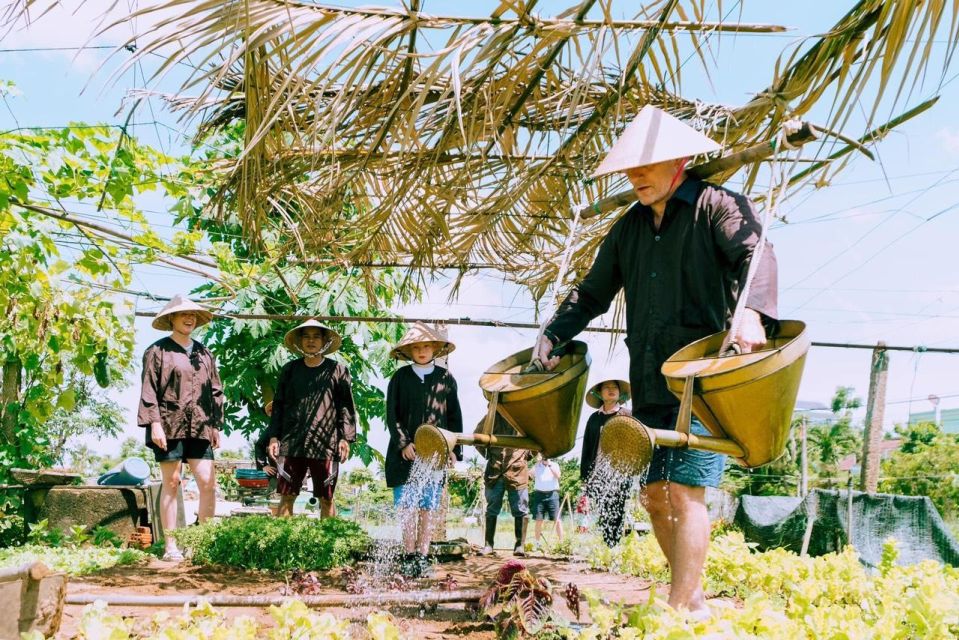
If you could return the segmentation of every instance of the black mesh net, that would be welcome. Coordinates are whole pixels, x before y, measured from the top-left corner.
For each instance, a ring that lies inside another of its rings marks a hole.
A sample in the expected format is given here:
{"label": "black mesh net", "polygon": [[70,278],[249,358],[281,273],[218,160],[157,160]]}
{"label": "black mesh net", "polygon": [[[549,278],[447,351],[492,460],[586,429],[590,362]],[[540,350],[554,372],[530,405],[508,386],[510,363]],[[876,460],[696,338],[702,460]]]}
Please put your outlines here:
{"label": "black mesh net", "polygon": [[[891,536],[899,542],[899,564],[910,564],[929,559],[959,567],[959,543],[953,538],[932,502],[926,497],[905,496],[851,492],[852,503],[850,508],[848,491],[813,490],[804,499],[778,496],[742,496],[735,519],[748,541],[756,543],[760,550],[781,547],[800,553],[809,527],[808,554],[815,556],[838,551],[851,542],[864,565],[874,567],[880,563],[883,542]],[[851,512],[851,533],[849,526]]]}

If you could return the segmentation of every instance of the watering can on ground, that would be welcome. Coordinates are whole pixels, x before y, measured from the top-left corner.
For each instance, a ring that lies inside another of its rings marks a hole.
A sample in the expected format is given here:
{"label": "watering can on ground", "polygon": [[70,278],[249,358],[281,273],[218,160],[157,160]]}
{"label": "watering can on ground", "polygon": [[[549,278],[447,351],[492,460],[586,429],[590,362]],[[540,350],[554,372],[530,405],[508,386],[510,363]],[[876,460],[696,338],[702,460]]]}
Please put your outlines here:
{"label": "watering can on ground", "polygon": [[138,486],[146,482],[150,477],[150,469],[148,464],[142,459],[138,457],[131,457],[126,459],[99,477],[97,483],[98,485],[115,486]]}

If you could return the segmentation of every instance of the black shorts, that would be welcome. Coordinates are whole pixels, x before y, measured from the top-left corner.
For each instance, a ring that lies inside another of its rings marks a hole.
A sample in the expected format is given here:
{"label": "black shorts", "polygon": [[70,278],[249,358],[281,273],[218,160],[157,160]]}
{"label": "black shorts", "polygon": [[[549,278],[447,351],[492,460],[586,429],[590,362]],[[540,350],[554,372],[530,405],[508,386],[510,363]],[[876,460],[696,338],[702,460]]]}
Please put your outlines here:
{"label": "black shorts", "polygon": [[153,450],[156,462],[162,462],[196,460],[214,460],[213,448],[209,440],[197,438],[187,438],[183,439],[168,439],[166,450],[160,449],[152,442],[149,447]]}

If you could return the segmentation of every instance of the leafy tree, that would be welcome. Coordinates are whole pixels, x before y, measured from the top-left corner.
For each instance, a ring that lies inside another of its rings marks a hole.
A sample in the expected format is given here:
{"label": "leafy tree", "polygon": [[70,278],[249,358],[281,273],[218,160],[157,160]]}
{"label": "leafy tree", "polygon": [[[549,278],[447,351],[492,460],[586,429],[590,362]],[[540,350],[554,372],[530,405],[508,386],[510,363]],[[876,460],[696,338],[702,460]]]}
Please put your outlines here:
{"label": "leafy tree", "polygon": [[929,496],[945,520],[954,520],[959,517],[959,434],[945,434],[935,423],[920,423],[913,425],[896,427],[896,431],[904,441],[902,447],[881,463],[880,491],[902,495]]}
{"label": "leafy tree", "polygon": [[578,458],[561,458],[557,460],[559,464],[561,472],[560,485],[560,493],[561,499],[569,494],[571,500],[576,500],[583,490],[582,483],[580,479],[580,462]]}
{"label": "leafy tree", "polygon": [[[107,397],[102,390],[98,389],[90,378],[73,373],[65,383],[65,394],[73,394],[72,410],[57,408],[44,426],[50,445],[52,463],[60,465],[66,464],[67,460],[75,458],[75,446],[69,446],[72,439],[82,435],[104,437],[115,437],[123,431],[123,413],[118,404]],[[82,452],[81,455],[88,456],[94,452]]]}
{"label": "leafy tree", "polygon": [[863,400],[853,396],[853,389],[849,387],[838,387],[832,401],[833,421],[823,424],[813,425],[808,431],[808,438],[816,459],[815,470],[818,476],[825,476],[822,483],[828,487],[834,486],[839,472],[838,464],[846,455],[860,451],[862,442],[862,431],[852,426],[852,412],[861,406]]}
{"label": "leafy tree", "polygon": [[895,431],[902,440],[899,451],[904,454],[909,454],[918,453],[922,451],[927,447],[931,446],[943,433],[940,427],[934,423],[930,422],[922,422],[916,424],[904,426],[898,424],[895,428]]}
{"label": "leafy tree", "polygon": [[[723,475],[722,488],[736,495],[796,495],[800,472],[800,460],[797,443],[791,438],[785,452],[780,458],[759,468],[749,469],[737,464],[727,464]],[[794,421],[792,425],[793,433],[798,432],[799,421]]]}
{"label": "leafy tree", "polygon": [[[92,377],[102,388],[120,384],[134,356],[131,308],[103,288],[123,288],[129,284],[133,262],[150,262],[157,252],[165,251],[165,244],[149,230],[133,199],[143,192],[161,189],[178,198],[185,190],[167,170],[177,162],[108,127],[77,124],[58,129],[8,131],[0,134],[0,391],[0,469],[48,464],[59,458],[58,439],[69,427],[63,419],[55,419],[58,409],[70,414],[76,410],[79,379]],[[129,242],[118,242],[114,236],[72,223],[66,207],[100,211],[131,226],[135,234]],[[12,94],[10,83],[0,85],[0,93]]]}
{"label": "leafy tree", "polygon": [[[282,365],[296,357],[283,346],[284,334],[299,322],[270,320],[269,316],[383,316],[396,305],[410,300],[417,292],[404,272],[388,269],[370,270],[343,266],[319,267],[287,259],[282,238],[266,239],[256,246],[247,241],[232,202],[217,191],[209,175],[195,174],[195,185],[174,208],[178,218],[194,230],[202,230],[213,244],[212,249],[220,267],[238,287],[212,282],[197,290],[210,299],[227,299],[230,312],[268,316],[262,320],[214,319],[202,337],[216,357],[227,400],[225,431],[255,436],[268,422],[264,407],[273,397],[275,383]],[[350,368],[359,425],[354,452],[366,465],[383,456],[367,444],[371,420],[385,415],[385,397],[375,380],[391,375],[396,364],[387,356],[391,347],[402,335],[406,327],[396,323],[333,323],[329,323],[343,336],[343,345],[333,357],[342,361]],[[215,166],[239,153],[245,131],[241,120],[221,126],[202,147],[201,164]],[[336,215],[343,221],[357,214],[348,204]],[[337,255],[318,255],[316,259],[336,261]],[[208,214],[213,209],[219,213],[214,217]]]}

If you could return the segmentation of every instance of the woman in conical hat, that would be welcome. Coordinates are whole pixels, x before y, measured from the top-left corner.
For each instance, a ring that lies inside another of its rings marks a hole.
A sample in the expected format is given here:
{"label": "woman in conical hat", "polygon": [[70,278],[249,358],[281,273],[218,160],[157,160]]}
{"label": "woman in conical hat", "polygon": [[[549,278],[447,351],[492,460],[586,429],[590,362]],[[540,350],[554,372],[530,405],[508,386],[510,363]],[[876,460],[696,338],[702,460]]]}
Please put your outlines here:
{"label": "woman in conical hat", "polygon": [[601,535],[608,546],[612,548],[618,543],[623,532],[623,524],[625,516],[625,507],[632,485],[632,479],[619,482],[605,474],[591,479],[599,449],[601,430],[612,417],[632,414],[624,405],[630,398],[631,388],[630,383],[620,379],[607,379],[596,384],[586,393],[586,403],[597,411],[590,415],[587,421],[583,438],[580,468],[580,477],[585,486],[589,501],[594,508]]}
{"label": "woman in conical hat", "polygon": [[[165,530],[170,531],[176,527],[176,498],[182,462],[188,462],[196,480],[200,495],[198,515],[200,522],[213,516],[216,483],[212,450],[219,446],[220,430],[223,420],[223,392],[214,358],[206,346],[190,337],[193,330],[211,321],[213,313],[183,296],[177,295],[157,314],[152,323],[153,328],[172,333],[149,346],[143,356],[142,386],[137,422],[145,431],[146,445],[152,449],[161,470],[162,480],[160,517]],[[175,561],[183,559],[172,536],[166,535],[164,559]]]}
{"label": "woman in conical hat", "polygon": [[[673,352],[695,340],[726,329],[763,229],[748,197],[686,175],[685,167],[691,157],[717,151],[720,145],[657,107],[645,106],[594,171],[596,178],[616,171],[626,175],[639,201],[611,226],[586,277],[576,286],[544,329],[542,340],[533,348],[537,358],[550,369],[559,361],[548,356],[556,345],[574,338],[595,317],[607,311],[621,289],[624,295],[633,415],[653,428],[675,428],[679,401],[668,389],[659,369]],[[709,523],[705,503],[705,487],[719,485],[725,457],[701,451],[656,448],[647,476],[646,501],[656,537],[671,565],[670,605],[700,611],[707,609],[702,587],[702,570],[709,539]],[[766,246],[745,301],[746,311],[734,340],[745,352],[762,346],[766,339],[764,324],[774,325],[777,314],[777,271],[774,251]],[[701,436],[709,432],[694,419],[690,432]]]}

